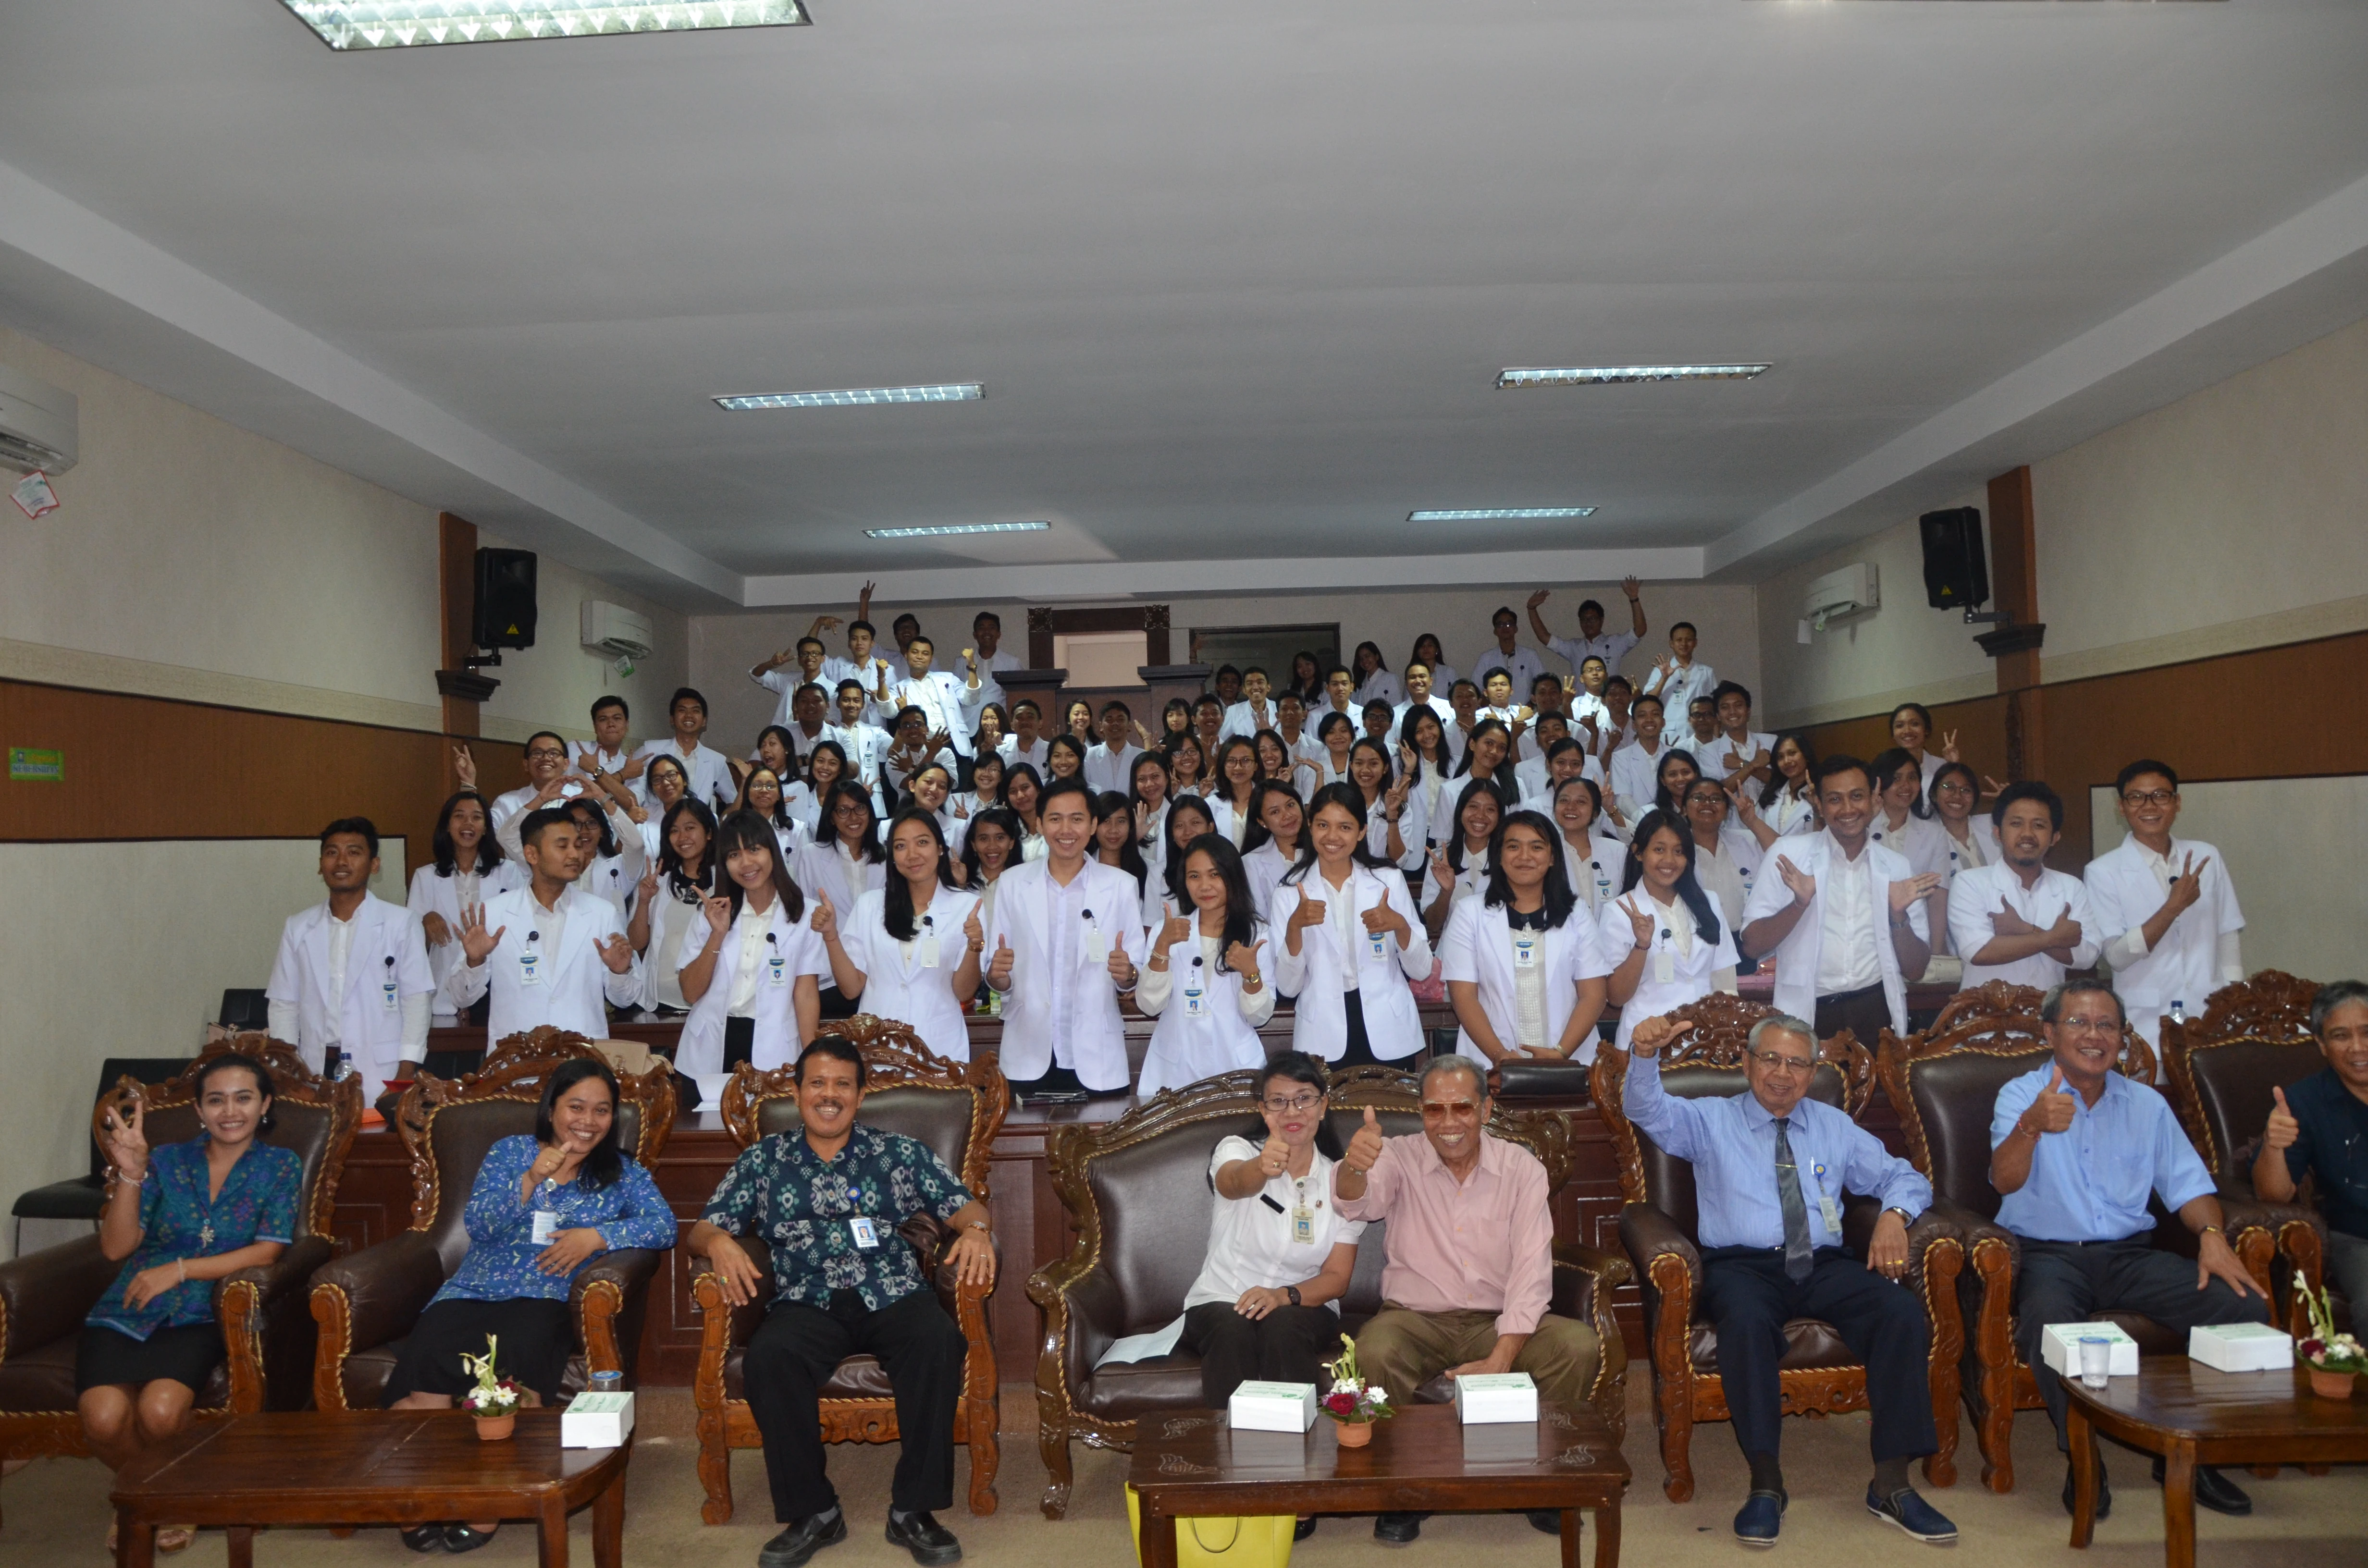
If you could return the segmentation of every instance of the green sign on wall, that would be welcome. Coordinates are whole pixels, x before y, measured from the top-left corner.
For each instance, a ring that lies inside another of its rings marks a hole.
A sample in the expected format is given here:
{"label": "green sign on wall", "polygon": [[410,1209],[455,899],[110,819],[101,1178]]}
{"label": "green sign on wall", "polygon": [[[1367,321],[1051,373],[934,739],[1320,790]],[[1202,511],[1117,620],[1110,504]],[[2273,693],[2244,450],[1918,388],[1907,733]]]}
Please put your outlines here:
{"label": "green sign on wall", "polygon": [[9,777],[12,781],[63,781],[63,756],[62,751],[13,747],[9,749]]}

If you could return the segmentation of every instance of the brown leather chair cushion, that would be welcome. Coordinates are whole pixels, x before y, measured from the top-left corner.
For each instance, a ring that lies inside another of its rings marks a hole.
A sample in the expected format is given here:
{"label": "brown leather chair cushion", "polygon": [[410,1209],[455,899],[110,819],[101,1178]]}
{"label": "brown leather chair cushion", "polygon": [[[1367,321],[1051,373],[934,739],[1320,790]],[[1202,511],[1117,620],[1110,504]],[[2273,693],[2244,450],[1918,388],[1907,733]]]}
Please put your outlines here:
{"label": "brown leather chair cushion", "polygon": [[[1698,1237],[1698,1205],[1691,1163],[1667,1153],[1641,1129],[1634,1131],[1644,1174],[1647,1201],[1675,1220],[1687,1237]],[[1688,1063],[1672,1067],[1663,1074],[1664,1093],[1679,1097],[1731,1097],[1747,1090],[1744,1070]],[[1844,1084],[1838,1069],[1821,1062],[1812,1078],[1809,1096],[1838,1108],[1844,1104]]]}
{"label": "brown leather chair cushion", "polygon": [[2211,1138],[2215,1180],[2226,1183],[2234,1178],[2249,1190],[2249,1171],[2237,1167],[2234,1157],[2238,1149],[2260,1135],[2274,1103],[2272,1090],[2290,1086],[2324,1069],[2327,1061],[2315,1042],[2307,1040],[2273,1042],[2251,1040],[2237,1040],[2194,1051],[2189,1058],[2197,1100]]}
{"label": "brown leather chair cushion", "polygon": [[[900,1086],[866,1094],[858,1114],[862,1122],[916,1139],[931,1149],[957,1177],[962,1172],[971,1130],[975,1097],[968,1091]],[[758,1132],[767,1136],[798,1130],[803,1124],[794,1101],[785,1097],[765,1100],[757,1109]]]}
{"label": "brown leather chair cushion", "polygon": [[2008,1082],[2034,1069],[2049,1053],[2042,1048],[2005,1054],[1969,1050],[1914,1060],[1907,1064],[1909,1090],[1930,1151],[1932,1185],[1938,1194],[1987,1219],[1995,1219],[2000,1198],[1989,1182],[1991,1118],[1998,1094]]}
{"label": "brown leather chair cushion", "polygon": [[[877,1359],[864,1353],[841,1361],[818,1392],[823,1399],[892,1399],[894,1394],[888,1379]],[[724,1385],[727,1401],[745,1401],[747,1396],[745,1377],[745,1346],[734,1344],[727,1355],[724,1369]]]}
{"label": "brown leather chair cushion", "polygon": [[[306,1199],[299,1208],[297,1238],[313,1233],[309,1225],[310,1203],[329,1143],[333,1118],[329,1109],[283,1099],[276,1101],[273,1108],[274,1131],[261,1136],[266,1143],[298,1153],[302,1165],[301,1191]],[[142,1119],[151,1146],[193,1140],[201,1129],[192,1104],[153,1110]]]}
{"label": "brown leather chair cushion", "polygon": [[[353,1410],[380,1409],[387,1386],[408,1338],[352,1353],[346,1360],[341,1376],[348,1408]],[[562,1396],[568,1399],[589,1385],[586,1359],[580,1352],[571,1356],[563,1378]]]}
{"label": "brown leather chair cushion", "polygon": [[[1780,1361],[1780,1370],[1858,1367],[1862,1364],[1831,1326],[1819,1320],[1790,1320],[1782,1327],[1787,1346]],[[1696,1372],[1717,1374],[1715,1325],[1697,1319],[1691,1326],[1689,1352]]]}

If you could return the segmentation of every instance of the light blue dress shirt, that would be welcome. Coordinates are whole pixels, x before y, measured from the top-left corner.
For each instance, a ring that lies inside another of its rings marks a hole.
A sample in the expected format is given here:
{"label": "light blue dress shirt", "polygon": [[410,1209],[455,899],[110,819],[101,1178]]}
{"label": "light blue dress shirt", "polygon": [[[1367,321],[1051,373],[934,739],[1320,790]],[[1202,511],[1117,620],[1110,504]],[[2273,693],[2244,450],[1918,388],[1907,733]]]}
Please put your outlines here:
{"label": "light blue dress shirt", "polygon": [[[2103,1094],[2092,1108],[2076,1092],[2074,1122],[2066,1131],[2039,1137],[2027,1181],[2002,1199],[1997,1221],[2016,1234],[2035,1240],[2086,1243],[2121,1240],[2153,1229],[2156,1221],[2146,1210],[2149,1193],[2157,1190],[2171,1211],[2216,1187],[2161,1093],[2109,1072]],[[2024,1112],[2053,1079],[2053,1061],[2003,1085],[1995,1103],[1990,1136],[1993,1151],[2004,1141]]]}
{"label": "light blue dress shirt", "polygon": [[[1658,1059],[1637,1056],[1629,1061],[1623,1098],[1627,1118],[1667,1152],[1693,1163],[1696,1181],[1700,1244],[1781,1249],[1785,1239],[1776,1178],[1774,1119],[1748,1090],[1727,1098],[1687,1098],[1668,1095],[1662,1087]],[[1845,1191],[1874,1195],[1885,1209],[1899,1209],[1913,1221],[1931,1202],[1930,1184],[1907,1161],[1889,1154],[1878,1141],[1837,1108],[1805,1097],[1790,1113],[1787,1138],[1800,1176],[1813,1247],[1840,1247],[1843,1237],[1825,1221],[1819,1197],[1831,1198],[1838,1216]]]}

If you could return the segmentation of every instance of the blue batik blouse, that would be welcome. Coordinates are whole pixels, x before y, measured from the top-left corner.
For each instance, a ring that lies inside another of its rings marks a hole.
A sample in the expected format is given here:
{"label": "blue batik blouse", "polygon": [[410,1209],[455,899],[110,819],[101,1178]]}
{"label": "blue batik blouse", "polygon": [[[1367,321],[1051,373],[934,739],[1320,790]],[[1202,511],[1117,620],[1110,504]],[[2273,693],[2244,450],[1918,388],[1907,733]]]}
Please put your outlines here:
{"label": "blue batik blouse", "polygon": [[928,1146],[910,1137],[858,1123],[838,1155],[827,1161],[814,1152],[802,1131],[767,1136],[741,1154],[708,1203],[703,1218],[731,1234],[754,1234],[768,1244],[779,1298],[826,1308],[836,1291],[854,1290],[869,1311],[882,1310],[922,1288],[924,1282],[916,1252],[895,1232],[903,1222],[924,1210],[946,1221],[973,1200],[973,1195]]}
{"label": "blue batik blouse", "polygon": [[302,1170],[301,1158],[290,1149],[253,1142],[232,1166],[218,1196],[210,1196],[209,1136],[202,1132],[195,1140],[153,1148],[140,1201],[141,1241],[85,1321],[144,1342],[159,1329],[212,1323],[215,1281],[196,1279],[176,1284],[136,1309],[126,1304],[125,1294],[134,1275],[157,1265],[233,1252],[258,1242],[291,1243],[295,1234]]}
{"label": "blue batik blouse", "polygon": [[523,1202],[520,1184],[542,1148],[534,1137],[521,1134],[496,1141],[480,1168],[463,1218],[471,1246],[460,1267],[429,1303],[450,1300],[501,1301],[519,1299],[567,1300],[575,1275],[600,1256],[596,1253],[564,1277],[543,1273],[535,1261],[550,1244],[533,1242],[534,1214],[540,1209],[556,1213],[555,1231],[591,1228],[601,1232],[607,1250],[672,1247],[677,1240],[677,1221],[647,1171],[629,1156],[620,1156],[620,1177],[605,1187],[590,1188],[580,1166],[575,1178],[561,1186],[546,1180]]}

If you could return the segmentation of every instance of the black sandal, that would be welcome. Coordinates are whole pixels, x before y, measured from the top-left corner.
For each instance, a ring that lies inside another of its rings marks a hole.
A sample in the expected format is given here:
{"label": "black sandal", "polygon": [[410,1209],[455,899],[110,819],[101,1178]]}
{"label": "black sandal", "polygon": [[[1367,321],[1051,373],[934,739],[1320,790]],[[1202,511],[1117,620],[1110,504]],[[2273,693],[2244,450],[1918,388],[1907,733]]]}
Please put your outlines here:
{"label": "black sandal", "polygon": [[454,1523],[444,1528],[443,1538],[445,1549],[449,1553],[459,1554],[481,1548],[495,1539],[498,1531],[478,1532],[465,1523]]}

